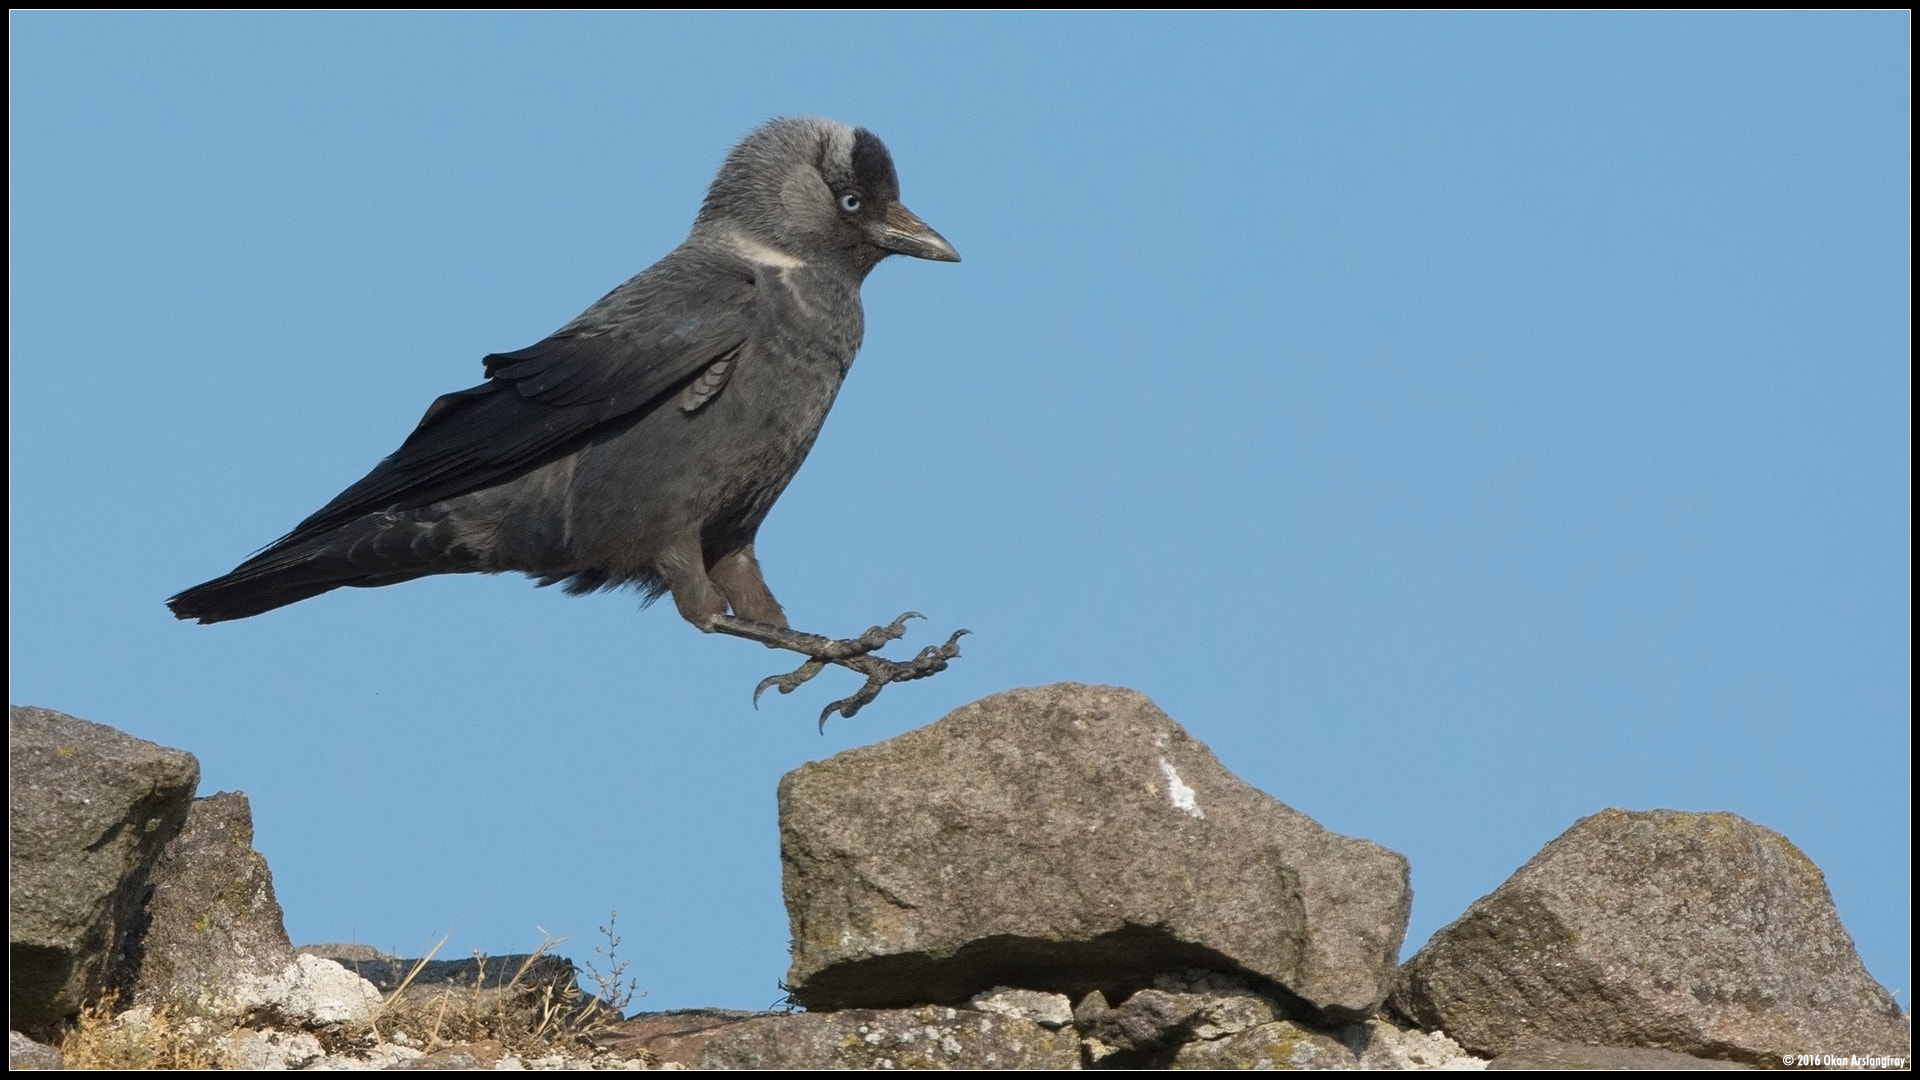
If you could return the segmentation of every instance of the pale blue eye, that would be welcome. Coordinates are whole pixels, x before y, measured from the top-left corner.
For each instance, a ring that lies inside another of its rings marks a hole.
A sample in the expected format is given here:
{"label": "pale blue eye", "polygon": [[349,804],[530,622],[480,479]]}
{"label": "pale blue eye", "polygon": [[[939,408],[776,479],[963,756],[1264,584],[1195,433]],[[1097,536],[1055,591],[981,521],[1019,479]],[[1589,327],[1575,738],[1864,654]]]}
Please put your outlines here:
{"label": "pale blue eye", "polygon": [[858,194],[852,193],[842,194],[839,200],[840,208],[849,213],[857,212],[863,203]]}

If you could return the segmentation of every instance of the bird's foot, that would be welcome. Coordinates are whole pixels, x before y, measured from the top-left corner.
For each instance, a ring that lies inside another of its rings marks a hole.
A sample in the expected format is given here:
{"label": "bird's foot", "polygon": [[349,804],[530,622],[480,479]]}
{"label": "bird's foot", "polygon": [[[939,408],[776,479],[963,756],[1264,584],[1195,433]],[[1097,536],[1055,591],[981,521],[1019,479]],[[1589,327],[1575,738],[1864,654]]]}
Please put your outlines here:
{"label": "bird's foot", "polygon": [[810,658],[794,671],[762,680],[754,692],[755,705],[768,688],[777,687],[782,694],[790,693],[822,671],[832,663],[866,675],[868,680],[855,694],[829,704],[821,713],[819,724],[822,731],[828,718],[837,712],[848,719],[874,700],[887,684],[927,677],[945,669],[950,661],[960,655],[958,639],[970,631],[958,630],[942,645],[925,647],[910,661],[893,661],[873,654],[877,650],[905,635],[907,619],[925,617],[916,612],[907,612],[886,626],[875,626],[853,639],[833,639],[727,615],[720,616],[711,626],[712,630],[760,642],[768,647],[795,651]]}

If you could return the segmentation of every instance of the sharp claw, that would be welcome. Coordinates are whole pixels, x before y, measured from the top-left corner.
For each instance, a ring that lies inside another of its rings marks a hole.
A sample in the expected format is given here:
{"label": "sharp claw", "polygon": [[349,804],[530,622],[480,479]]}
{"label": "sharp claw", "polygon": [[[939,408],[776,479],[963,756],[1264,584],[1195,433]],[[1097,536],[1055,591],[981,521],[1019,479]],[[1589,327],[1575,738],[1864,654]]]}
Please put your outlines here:
{"label": "sharp claw", "polygon": [[861,707],[850,698],[833,701],[824,708],[818,720],[817,728],[820,734],[824,735],[825,724],[832,715],[839,712],[843,719],[850,719]]}
{"label": "sharp claw", "polygon": [[777,684],[780,680],[781,676],[776,675],[767,677],[759,682],[754,691],[752,697],[753,706],[757,710],[759,701],[763,693],[769,686]]}
{"label": "sharp claw", "polygon": [[924,647],[909,661],[892,661],[876,654],[879,649],[905,635],[907,620],[926,618],[921,613],[908,610],[887,626],[875,626],[855,639],[834,640],[728,616],[720,617],[710,629],[754,640],[772,648],[789,649],[808,658],[792,672],[767,677],[756,685],[752,697],[755,708],[768,688],[777,687],[782,694],[790,693],[834,663],[867,676],[867,681],[855,694],[827,705],[817,723],[823,734],[826,721],[836,714],[849,719],[874,700],[889,683],[925,678],[946,669],[950,660],[959,656],[958,639],[970,632],[964,629],[955,631],[943,645]]}
{"label": "sharp claw", "polygon": [[820,733],[824,735],[824,727],[827,720],[836,711],[845,719],[850,719],[867,704],[871,703],[890,680],[877,673],[869,676],[867,683],[858,691],[847,698],[836,701],[828,705],[821,714],[818,725]]}
{"label": "sharp claw", "polygon": [[761,696],[769,686],[776,686],[783,695],[790,693],[825,669],[826,662],[818,658],[811,658],[792,672],[767,677],[758,684],[754,692],[753,699],[756,710]]}

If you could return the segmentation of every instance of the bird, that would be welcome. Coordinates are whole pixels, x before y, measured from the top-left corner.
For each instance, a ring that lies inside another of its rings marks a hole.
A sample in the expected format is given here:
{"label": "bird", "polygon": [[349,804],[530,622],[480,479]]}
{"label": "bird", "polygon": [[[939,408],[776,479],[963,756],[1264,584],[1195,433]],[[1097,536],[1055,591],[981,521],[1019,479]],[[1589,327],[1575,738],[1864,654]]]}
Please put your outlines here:
{"label": "bird", "polygon": [[518,572],[571,594],[632,587],[649,603],[668,594],[684,620],[703,632],[728,634],[807,656],[799,669],[761,681],[753,700],[772,685],[789,693],[832,663],[868,676],[864,687],[820,713],[850,718],[887,684],[936,674],[957,656],[961,630],[908,661],[888,661],[875,651],[902,636],[914,611],[850,639],[796,632],[766,583],[755,549],[756,532],[811,450],[863,338],[861,287],[869,272],[890,255],[959,263],[955,247],[902,203],[892,154],[871,130],[815,117],[786,117],[759,125],[728,152],[683,243],[534,346],[484,357],[484,383],[436,398],[399,448],[296,527],[224,575],[183,591],[166,601],[176,618],[208,623],[247,618],[346,586],[379,587],[437,574]]}

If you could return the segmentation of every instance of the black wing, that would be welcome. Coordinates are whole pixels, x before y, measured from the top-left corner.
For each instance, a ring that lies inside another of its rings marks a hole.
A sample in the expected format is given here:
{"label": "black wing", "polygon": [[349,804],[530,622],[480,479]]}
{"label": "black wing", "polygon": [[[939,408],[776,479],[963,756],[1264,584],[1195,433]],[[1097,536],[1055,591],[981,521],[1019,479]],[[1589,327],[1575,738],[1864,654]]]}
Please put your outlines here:
{"label": "black wing", "polygon": [[743,263],[702,257],[683,249],[609,294],[565,328],[530,348],[485,357],[487,383],[437,398],[402,447],[266,551],[270,551],[333,529],[367,514],[418,507],[501,483],[563,455],[605,425],[636,418],[715,362],[740,350],[752,325],[756,280]]}

